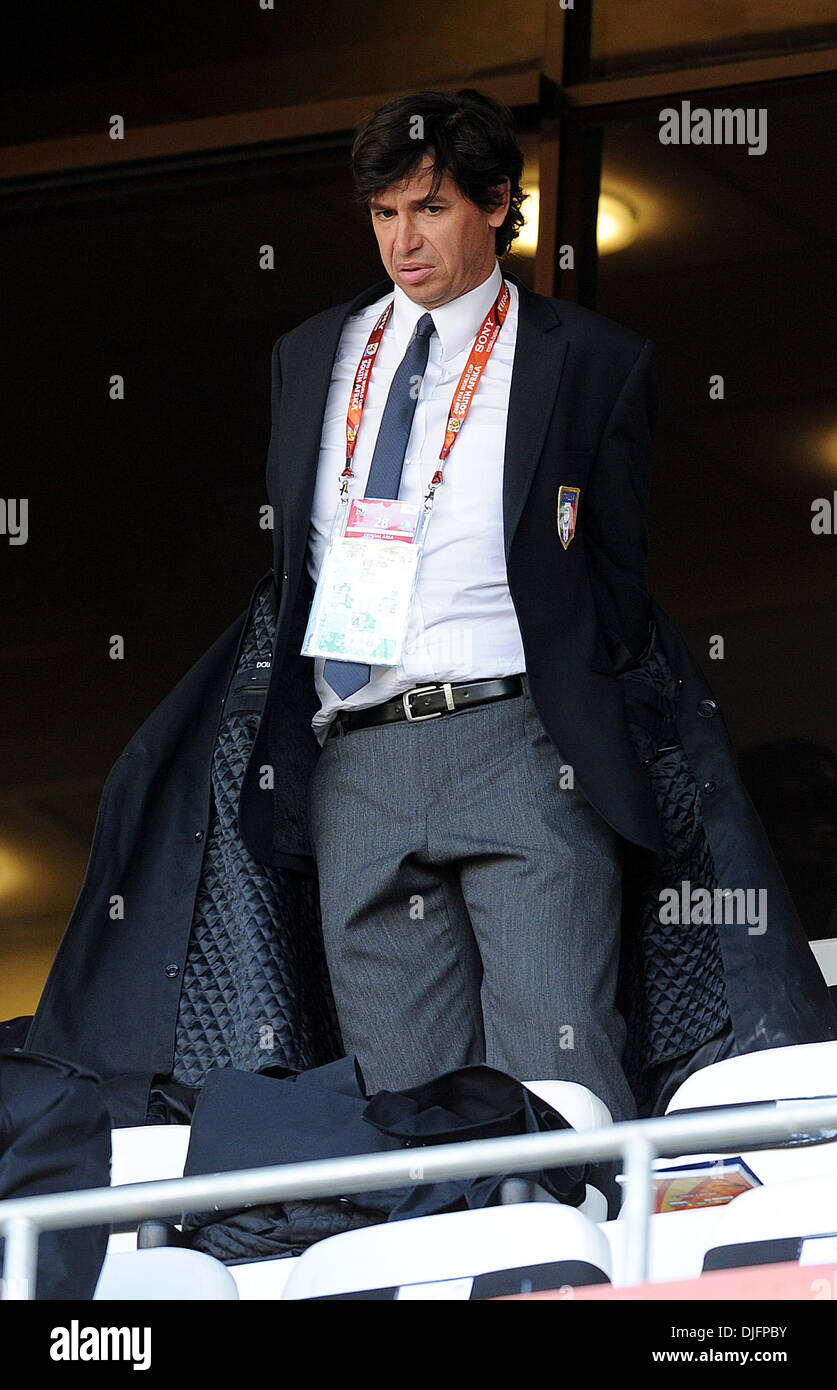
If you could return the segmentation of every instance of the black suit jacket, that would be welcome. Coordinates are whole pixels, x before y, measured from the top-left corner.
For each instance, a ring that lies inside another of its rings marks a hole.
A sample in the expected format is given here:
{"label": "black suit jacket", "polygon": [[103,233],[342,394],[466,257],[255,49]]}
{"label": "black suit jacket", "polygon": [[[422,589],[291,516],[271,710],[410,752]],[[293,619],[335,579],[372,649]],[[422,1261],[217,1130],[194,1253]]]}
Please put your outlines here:
{"label": "black suit jacket", "polygon": [[[532,697],[545,726],[584,794],[607,822],[625,838],[655,851],[662,847],[657,816],[648,783],[627,731],[623,696],[614,674],[640,658],[648,642],[650,602],[646,584],[646,519],[656,387],[653,346],[633,332],[576,305],[536,295],[518,284],[520,301],[504,456],[503,507],[508,582],[521,630]],[[313,689],[313,660],[298,655],[312,594],[306,551],[325,403],[342,328],[348,316],[387,292],[389,281],[377,284],[352,301],[311,318],[278,340],[272,353],[272,425],[267,468],[268,495],[274,510],[274,567],[280,605],[268,706],[242,794],[241,833],[254,855],[301,868],[310,858],[303,804],[288,792],[288,767],[304,782],[320,751],[316,739],[289,733],[291,718],[312,717],[318,706]],[[575,536],[565,550],[557,532],[557,496],[563,483],[581,488]],[[278,788],[270,808],[258,785],[265,765],[276,768]]]}

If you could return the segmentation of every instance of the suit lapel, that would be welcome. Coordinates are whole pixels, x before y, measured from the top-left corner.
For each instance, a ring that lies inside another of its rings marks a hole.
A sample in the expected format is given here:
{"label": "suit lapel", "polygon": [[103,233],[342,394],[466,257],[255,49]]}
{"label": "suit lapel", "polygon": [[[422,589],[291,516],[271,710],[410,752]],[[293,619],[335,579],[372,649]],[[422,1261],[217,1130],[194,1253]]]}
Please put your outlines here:
{"label": "suit lapel", "polygon": [[503,494],[504,544],[507,565],[514,535],[538,465],[556,398],[568,345],[567,339],[558,331],[561,319],[551,301],[532,293],[515,281],[519,291],[518,325],[509,403],[504,461]]}
{"label": "suit lapel", "polygon": [[[302,325],[296,336],[292,378],[283,382],[282,429],[276,452],[280,460],[292,459],[292,467],[283,467],[275,483],[283,518],[286,566],[292,574],[304,562],[318,461],[323,418],[333,365],[346,318],[386,294],[392,287],[388,279],[373,286],[348,303],[318,318],[313,326]],[[519,292],[518,326],[510,394],[504,459],[503,504],[505,553],[507,563],[512,541],[538,464],[556,398],[568,342],[558,330],[561,320],[552,302],[525,289],[513,276],[506,276],[516,284]]]}

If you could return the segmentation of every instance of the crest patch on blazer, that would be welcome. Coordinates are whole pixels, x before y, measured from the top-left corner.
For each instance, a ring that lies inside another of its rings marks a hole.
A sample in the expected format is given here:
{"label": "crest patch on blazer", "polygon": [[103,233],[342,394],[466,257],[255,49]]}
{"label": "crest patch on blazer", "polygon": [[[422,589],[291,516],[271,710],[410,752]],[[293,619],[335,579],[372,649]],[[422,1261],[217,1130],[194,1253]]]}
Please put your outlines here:
{"label": "crest patch on blazer", "polygon": [[566,550],[575,533],[580,493],[580,488],[571,486],[561,485],[558,492],[556,521],[559,537],[564,549]]}

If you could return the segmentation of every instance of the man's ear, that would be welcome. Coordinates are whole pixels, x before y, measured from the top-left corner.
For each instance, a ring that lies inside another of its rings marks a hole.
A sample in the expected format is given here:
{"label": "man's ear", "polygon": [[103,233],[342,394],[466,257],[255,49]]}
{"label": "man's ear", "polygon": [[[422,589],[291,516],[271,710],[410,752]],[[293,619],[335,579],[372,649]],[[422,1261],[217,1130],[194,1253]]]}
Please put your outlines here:
{"label": "man's ear", "polygon": [[495,228],[501,226],[509,210],[511,194],[510,179],[506,178],[496,186],[496,191],[501,200],[489,216],[489,225]]}

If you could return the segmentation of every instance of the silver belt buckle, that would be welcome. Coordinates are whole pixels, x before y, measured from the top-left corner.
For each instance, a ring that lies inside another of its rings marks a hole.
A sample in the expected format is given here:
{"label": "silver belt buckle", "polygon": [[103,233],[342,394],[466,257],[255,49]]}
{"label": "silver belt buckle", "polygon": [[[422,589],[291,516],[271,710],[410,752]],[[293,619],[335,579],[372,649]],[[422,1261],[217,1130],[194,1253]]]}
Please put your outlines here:
{"label": "silver belt buckle", "polygon": [[410,699],[422,693],[432,692],[441,688],[444,692],[448,711],[454,710],[455,706],[450,681],[440,684],[436,684],[419,687],[404,692],[402,696],[402,703],[406,717],[409,721],[416,722],[434,718],[441,717],[442,711],[417,716],[411,712]]}

